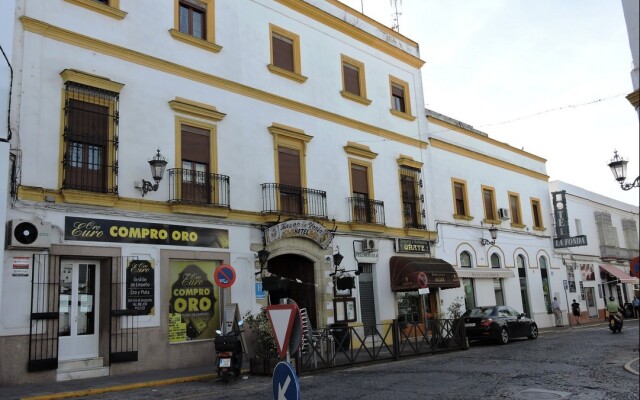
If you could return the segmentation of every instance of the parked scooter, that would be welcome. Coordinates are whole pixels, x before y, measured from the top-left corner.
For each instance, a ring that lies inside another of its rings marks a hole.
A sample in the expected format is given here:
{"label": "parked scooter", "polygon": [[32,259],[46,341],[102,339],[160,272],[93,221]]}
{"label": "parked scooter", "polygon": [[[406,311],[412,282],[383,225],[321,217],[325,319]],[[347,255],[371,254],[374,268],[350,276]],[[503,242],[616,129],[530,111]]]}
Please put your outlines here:
{"label": "parked scooter", "polygon": [[623,326],[623,317],[621,314],[617,313],[610,313],[609,318],[609,327],[612,332],[612,333],[621,332],[621,330]]}
{"label": "parked scooter", "polygon": [[216,359],[217,373],[224,383],[228,383],[230,376],[236,378],[240,375],[241,371],[243,357],[242,350],[242,344],[240,336],[243,322],[241,319],[238,323],[238,329],[234,329],[223,335],[220,329],[216,331],[217,335],[214,340],[217,357]]}

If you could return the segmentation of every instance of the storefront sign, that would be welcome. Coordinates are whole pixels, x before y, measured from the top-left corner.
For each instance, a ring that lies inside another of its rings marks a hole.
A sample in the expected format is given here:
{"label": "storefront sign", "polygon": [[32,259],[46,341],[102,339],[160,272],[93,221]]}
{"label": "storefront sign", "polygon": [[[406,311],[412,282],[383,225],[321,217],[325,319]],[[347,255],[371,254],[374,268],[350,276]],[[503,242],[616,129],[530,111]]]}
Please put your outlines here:
{"label": "storefront sign", "polygon": [[570,237],[556,238],[553,240],[554,248],[562,248],[582,246],[587,246],[587,239],[586,235],[579,235],[581,236]]}
{"label": "storefront sign", "polygon": [[218,263],[213,261],[189,260],[171,260],[169,268],[171,287],[169,306],[169,343],[176,343],[193,340],[211,339],[215,337],[215,331],[219,325],[219,309],[217,305],[218,287],[210,280]]}
{"label": "storefront sign", "polygon": [[154,277],[154,269],[149,260],[132,260],[127,267],[126,272],[126,308],[129,310],[134,310],[138,311],[139,315],[154,315],[154,294],[155,290]]}
{"label": "storefront sign", "polygon": [[215,229],[176,225],[147,223],[89,218],[65,217],[65,240],[101,242],[129,243],[163,245],[186,246],[214,248],[229,248],[228,230]]}
{"label": "storefront sign", "polygon": [[397,238],[396,252],[401,253],[417,253],[426,254],[430,253],[430,245],[429,241],[423,240],[407,239],[403,239]]}
{"label": "storefront sign", "polygon": [[17,277],[29,277],[30,274],[31,258],[26,256],[14,256],[12,264],[12,276]]}
{"label": "storefront sign", "polygon": [[333,238],[333,234],[322,225],[312,221],[304,220],[291,220],[272,226],[265,231],[265,239],[267,244],[284,239],[294,237],[300,237],[309,239],[317,243],[323,249],[327,249]]}

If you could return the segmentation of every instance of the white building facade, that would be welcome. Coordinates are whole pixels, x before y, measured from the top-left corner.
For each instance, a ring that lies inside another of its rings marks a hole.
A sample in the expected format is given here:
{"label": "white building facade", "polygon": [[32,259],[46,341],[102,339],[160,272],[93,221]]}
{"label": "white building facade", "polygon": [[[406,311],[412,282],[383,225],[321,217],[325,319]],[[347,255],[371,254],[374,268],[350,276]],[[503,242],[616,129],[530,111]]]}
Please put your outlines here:
{"label": "white building facade", "polygon": [[[553,297],[561,298],[564,273],[560,260],[554,257],[551,239],[553,225],[548,193],[548,177],[546,173],[546,160],[540,157],[495,140],[469,125],[427,109],[429,140],[429,153],[427,177],[427,190],[434,199],[438,240],[435,246],[435,256],[453,265],[462,282],[461,288],[443,291],[441,301],[445,311],[452,302],[463,302],[465,309],[477,306],[508,305],[533,318],[539,327],[553,326],[555,322],[551,313],[551,302]],[[497,237],[492,239],[490,230],[495,230]]]}
{"label": "white building facade", "polygon": [[[425,198],[423,171],[427,141],[418,44],[334,0],[177,0],[160,2],[124,0],[17,0],[14,7],[1,6],[14,27],[9,45],[14,74],[11,119],[13,130],[9,186],[17,188],[6,205],[8,234],[0,287],[0,384],[50,381],[154,369],[213,364],[213,333],[235,317],[289,297],[307,310],[314,327],[349,324],[363,329],[390,322],[398,316],[398,294],[407,288],[392,287],[391,258],[400,255],[397,245],[425,259],[430,256],[428,243],[436,241],[432,206]],[[149,163],[165,168],[161,179],[152,179]],[[454,281],[429,283],[429,287],[460,286]],[[344,257],[339,267],[332,263],[337,252]],[[261,265],[256,255],[262,250],[268,261]],[[74,361],[83,361],[81,368],[65,369]]]}
{"label": "white building facade", "polygon": [[586,190],[561,181],[551,181],[550,185],[552,197],[552,202],[564,199],[562,206],[566,211],[566,226],[570,237],[584,237],[585,245],[556,249],[556,253],[566,267],[568,287],[565,294],[571,303],[574,299],[580,303],[584,315],[593,318],[605,318],[606,301],[612,296],[622,306],[632,302],[634,296],[639,296],[638,287],[638,238],[639,208]]}

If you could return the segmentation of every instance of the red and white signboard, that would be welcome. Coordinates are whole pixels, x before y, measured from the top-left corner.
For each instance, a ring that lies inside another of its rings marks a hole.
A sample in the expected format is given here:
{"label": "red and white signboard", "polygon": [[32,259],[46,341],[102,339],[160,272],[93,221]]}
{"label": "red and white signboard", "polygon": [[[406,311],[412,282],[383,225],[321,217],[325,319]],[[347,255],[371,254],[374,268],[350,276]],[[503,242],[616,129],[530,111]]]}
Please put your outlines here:
{"label": "red and white signboard", "polygon": [[294,324],[300,318],[298,306],[295,304],[281,304],[277,305],[270,305],[266,307],[266,312],[272,327],[277,344],[280,359],[284,359],[289,348],[289,344]]}

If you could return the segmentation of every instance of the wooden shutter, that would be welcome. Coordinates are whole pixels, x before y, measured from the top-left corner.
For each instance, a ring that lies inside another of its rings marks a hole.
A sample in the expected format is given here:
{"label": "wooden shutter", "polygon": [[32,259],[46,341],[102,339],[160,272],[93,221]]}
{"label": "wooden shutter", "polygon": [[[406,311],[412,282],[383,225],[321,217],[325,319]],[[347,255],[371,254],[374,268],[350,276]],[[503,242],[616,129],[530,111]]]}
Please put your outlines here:
{"label": "wooden shutter", "polygon": [[489,190],[483,190],[485,213],[486,218],[491,220],[495,220],[494,209],[492,192]]}
{"label": "wooden shutter", "polygon": [[464,188],[462,184],[458,183],[457,182],[454,186],[455,193],[456,213],[459,215],[466,215],[465,205],[464,202],[464,191],[463,193]]}
{"label": "wooden shutter", "polygon": [[294,52],[293,41],[290,39],[274,33],[272,37],[273,63],[276,66],[285,69],[289,71],[294,72]]}
{"label": "wooden shutter", "polygon": [[359,96],[361,95],[360,87],[359,74],[359,69],[356,67],[347,63],[343,63],[344,87],[345,91]]}
{"label": "wooden shutter", "polygon": [[351,168],[352,178],[352,188],[354,193],[363,194],[368,196],[369,192],[368,184],[368,180],[367,167],[359,165],[352,164]]}
{"label": "wooden shutter", "polygon": [[187,125],[181,125],[181,133],[182,159],[209,165],[210,161],[210,136],[208,130]]}
{"label": "wooden shutter", "polygon": [[282,147],[278,147],[279,167],[279,183],[281,184],[293,186],[297,187],[301,187],[300,155],[298,150]]}

